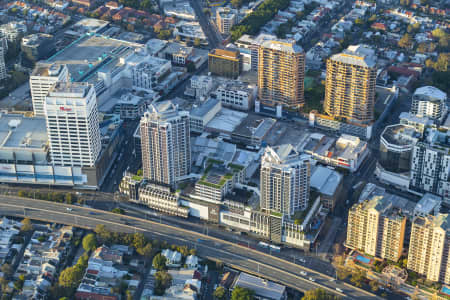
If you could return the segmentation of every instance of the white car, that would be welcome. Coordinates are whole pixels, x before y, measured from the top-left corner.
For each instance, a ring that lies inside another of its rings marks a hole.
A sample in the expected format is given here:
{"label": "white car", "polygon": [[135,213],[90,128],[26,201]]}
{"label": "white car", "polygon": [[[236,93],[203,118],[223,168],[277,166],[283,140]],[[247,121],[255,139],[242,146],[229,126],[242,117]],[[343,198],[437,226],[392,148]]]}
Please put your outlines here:
{"label": "white car", "polygon": [[307,276],[307,273],[304,271],[300,271],[300,274],[304,276]]}
{"label": "white car", "polygon": [[315,282],[315,279],[311,277],[309,277],[309,280],[313,282]]}
{"label": "white car", "polygon": [[68,211],[72,211],[74,209],[67,207],[66,210]]}
{"label": "white car", "polygon": [[303,258],[299,258],[299,261],[303,263],[306,263],[306,260]]}
{"label": "white car", "polygon": [[336,291],[343,293],[343,290],[340,288],[336,287]]}

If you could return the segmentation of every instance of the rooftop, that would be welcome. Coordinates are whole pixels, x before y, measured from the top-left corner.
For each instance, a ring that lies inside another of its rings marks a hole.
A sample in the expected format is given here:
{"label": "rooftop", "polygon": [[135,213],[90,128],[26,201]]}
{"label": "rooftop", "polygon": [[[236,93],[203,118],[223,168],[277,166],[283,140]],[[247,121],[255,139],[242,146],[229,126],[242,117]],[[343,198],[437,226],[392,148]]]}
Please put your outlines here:
{"label": "rooftop", "polygon": [[190,111],[190,115],[193,116],[198,117],[202,117],[204,116],[220,102],[220,101],[216,99],[210,98],[199,106],[195,107]]}
{"label": "rooftop", "polygon": [[435,100],[444,101],[444,103],[447,99],[447,94],[439,89],[435,87],[431,86],[425,86],[416,89],[413,95],[413,97],[424,97],[424,96],[430,100]]}
{"label": "rooftop", "polygon": [[276,119],[272,118],[268,118],[262,117],[258,115],[248,115],[243,121],[233,132],[233,135],[245,136],[249,136],[254,137],[261,139],[266,135],[276,122]]}
{"label": "rooftop", "polygon": [[55,77],[59,75],[63,68],[63,65],[59,64],[51,64],[47,63],[39,62],[32,71],[31,76],[51,77],[55,76]]}
{"label": "rooftop", "polygon": [[270,281],[242,272],[235,281],[233,285],[235,287],[239,286],[245,288],[247,288],[254,291],[256,296],[266,299],[284,299],[286,287]]}
{"label": "rooftop", "polygon": [[397,124],[391,125],[386,127],[383,132],[381,137],[389,144],[402,146],[413,145],[418,141],[420,137],[420,133],[416,131],[414,127],[408,125]]}
{"label": "rooftop", "polygon": [[295,40],[285,40],[280,39],[276,40],[265,40],[260,43],[262,47],[278,51],[289,53],[303,53],[303,49],[298,45],[297,45]]}
{"label": "rooftop", "polygon": [[144,45],[113,39],[108,37],[95,34],[86,34],[76,40],[65,48],[58,52],[47,60],[48,63],[53,63],[66,64],[71,75],[72,81],[85,81],[101,70],[106,66],[119,63],[119,58],[127,56],[142,48]]}
{"label": "rooftop", "polygon": [[347,64],[355,65],[367,68],[372,68],[376,66],[376,58],[375,54],[373,50],[361,45],[355,46],[350,46],[345,50],[341,53],[333,55],[330,60],[341,62]]}
{"label": "rooftop", "polygon": [[48,96],[49,97],[54,97],[77,98],[82,98],[86,96],[89,91],[89,90],[93,88],[93,86],[85,82],[57,82],[50,90]]}
{"label": "rooftop", "polygon": [[239,50],[231,49],[217,49],[219,48],[211,50],[210,54],[213,55],[219,56],[232,59],[239,59],[240,54]]}
{"label": "rooftop", "polygon": [[428,193],[426,193],[419,201],[416,206],[415,209],[416,212],[420,212],[426,214],[430,214],[436,207],[440,207],[442,200],[442,198],[438,196]]}
{"label": "rooftop", "polygon": [[207,125],[207,127],[213,130],[217,131],[230,133],[234,131],[248,115],[246,113],[228,109],[223,107],[219,112]]}
{"label": "rooftop", "polygon": [[324,195],[333,196],[343,178],[341,174],[326,167],[318,165],[312,172],[310,180],[310,187],[314,188]]}
{"label": "rooftop", "polygon": [[46,122],[44,118],[30,118],[17,114],[0,114],[0,150],[4,150],[10,148],[37,149],[43,149],[47,143],[48,139],[47,135]]}

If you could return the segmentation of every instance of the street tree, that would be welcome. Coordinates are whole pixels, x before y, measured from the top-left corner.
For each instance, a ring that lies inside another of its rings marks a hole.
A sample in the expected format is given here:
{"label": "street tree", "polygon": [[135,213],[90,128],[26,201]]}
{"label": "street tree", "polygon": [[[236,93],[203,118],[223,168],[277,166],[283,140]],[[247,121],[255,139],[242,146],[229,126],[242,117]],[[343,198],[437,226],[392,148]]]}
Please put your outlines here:
{"label": "street tree", "polygon": [[89,252],[95,250],[97,246],[97,242],[96,238],[94,234],[90,233],[83,238],[82,243],[83,249],[87,252]]}
{"label": "street tree", "polygon": [[166,269],[166,258],[160,253],[158,253],[153,259],[152,263],[154,268],[161,271],[162,270]]}
{"label": "street tree", "polygon": [[234,289],[231,296],[231,300],[253,300],[254,298],[254,291],[249,289],[238,286],[234,288]]}

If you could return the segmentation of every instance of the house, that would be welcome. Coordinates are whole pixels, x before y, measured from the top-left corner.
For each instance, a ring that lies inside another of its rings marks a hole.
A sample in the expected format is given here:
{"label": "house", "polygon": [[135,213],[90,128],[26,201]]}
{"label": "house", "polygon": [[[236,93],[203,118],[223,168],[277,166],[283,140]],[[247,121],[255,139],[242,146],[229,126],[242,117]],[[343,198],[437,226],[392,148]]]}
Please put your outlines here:
{"label": "house", "polygon": [[185,264],[186,264],[188,268],[193,269],[199,268],[198,267],[198,257],[193,255],[191,255],[187,257],[186,260]]}
{"label": "house", "polygon": [[166,264],[169,265],[179,265],[181,262],[182,255],[179,252],[170,250],[171,249],[164,249],[161,254],[165,257],[167,261]]}

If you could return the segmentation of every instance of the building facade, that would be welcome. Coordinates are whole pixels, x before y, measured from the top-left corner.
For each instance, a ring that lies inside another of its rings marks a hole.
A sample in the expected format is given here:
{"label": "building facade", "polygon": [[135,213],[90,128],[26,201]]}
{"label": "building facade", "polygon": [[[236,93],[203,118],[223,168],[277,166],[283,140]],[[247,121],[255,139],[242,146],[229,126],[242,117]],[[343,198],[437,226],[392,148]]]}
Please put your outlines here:
{"label": "building facade", "polygon": [[412,156],[410,180],[410,189],[420,192],[428,192],[440,195],[447,199],[450,195],[450,186],[449,181],[450,177],[450,156],[448,150],[450,146],[442,146],[445,144],[446,136],[439,137],[440,134],[436,131],[435,132],[438,136],[434,138],[437,139],[444,138],[443,143],[432,143],[420,142],[415,145],[412,152]]}
{"label": "building facade", "polygon": [[304,105],[304,84],[305,62],[305,55],[303,49],[296,44],[294,40],[268,40],[261,43],[259,48],[258,69],[258,76],[259,98],[262,104],[270,106],[282,105],[292,108],[298,108]]}
{"label": "building facade", "polygon": [[212,74],[225,77],[230,78],[236,79],[240,74],[242,70],[242,62],[240,53],[238,50],[230,49],[213,49],[208,55],[208,69]]}
{"label": "building facade", "polygon": [[424,276],[429,280],[436,282],[441,282],[445,284],[450,284],[450,216],[447,214],[438,214],[437,216],[417,217],[413,221],[409,248],[407,268],[419,274]]}
{"label": "building facade", "polygon": [[[7,75],[7,71],[5,61],[5,56],[7,52],[7,48],[3,46],[3,43],[1,43],[0,46],[0,80],[2,80],[6,79]],[[1,41],[3,39],[1,38],[0,38]]]}
{"label": "building facade", "polygon": [[439,89],[432,86],[424,86],[416,89],[412,97],[411,113],[421,118],[426,117],[438,123],[441,123],[447,115],[447,94]]}
{"label": "building facade", "polygon": [[304,210],[308,207],[310,184],[310,165],[309,156],[300,154],[292,145],[288,144],[275,147],[267,147],[261,161],[260,182],[260,193],[261,191],[260,205],[263,210],[283,214],[290,216],[300,210]]}
{"label": "building facade", "polygon": [[225,34],[229,34],[231,29],[231,27],[237,23],[237,15],[235,11],[234,10],[227,7],[220,7],[216,9],[216,23],[218,28],[221,33]]}
{"label": "building facade", "polygon": [[335,118],[343,118],[354,123],[370,124],[374,118],[375,89],[376,81],[376,59],[373,50],[360,46],[351,46],[342,53],[334,55],[327,60],[327,69],[324,108],[327,114]]}
{"label": "building facade", "polygon": [[165,101],[150,106],[149,111],[145,113],[140,122],[141,147],[143,170],[144,178],[157,183],[169,185],[174,185],[178,179],[189,174],[191,167],[190,138],[189,134],[190,130],[189,113],[185,111],[179,111],[177,106],[170,101]]}
{"label": "building facade", "polygon": [[406,216],[403,216],[397,209],[393,208],[391,203],[383,196],[374,196],[373,198],[354,204],[349,211],[348,220],[346,247],[358,250],[373,256],[394,261],[398,260],[402,254],[406,222]]}
{"label": "building facade", "polygon": [[93,85],[86,83],[74,83],[58,82],[51,88],[45,101],[45,115],[49,140],[51,161],[54,165],[92,167],[94,166],[101,151],[101,138],[99,126],[99,119],[97,106],[96,95]]}
{"label": "building facade", "polygon": [[51,64],[39,63],[34,69],[30,77],[30,88],[32,100],[33,107],[33,111],[35,116],[45,116],[45,107],[44,109],[45,98],[52,86],[59,82],[65,83],[70,82],[70,75],[68,69],[66,65],[55,64]]}
{"label": "building facade", "polygon": [[253,86],[246,85],[239,81],[230,81],[226,83],[219,86],[215,92],[217,98],[221,101],[223,106],[245,111],[247,111],[253,107],[254,100],[256,96],[257,87]]}
{"label": "building facade", "polygon": [[411,159],[413,147],[417,143],[420,136],[419,132],[416,131],[414,127],[400,124],[386,126],[380,138],[380,157],[379,162],[382,167],[389,172],[400,173],[409,172],[411,165]]}

